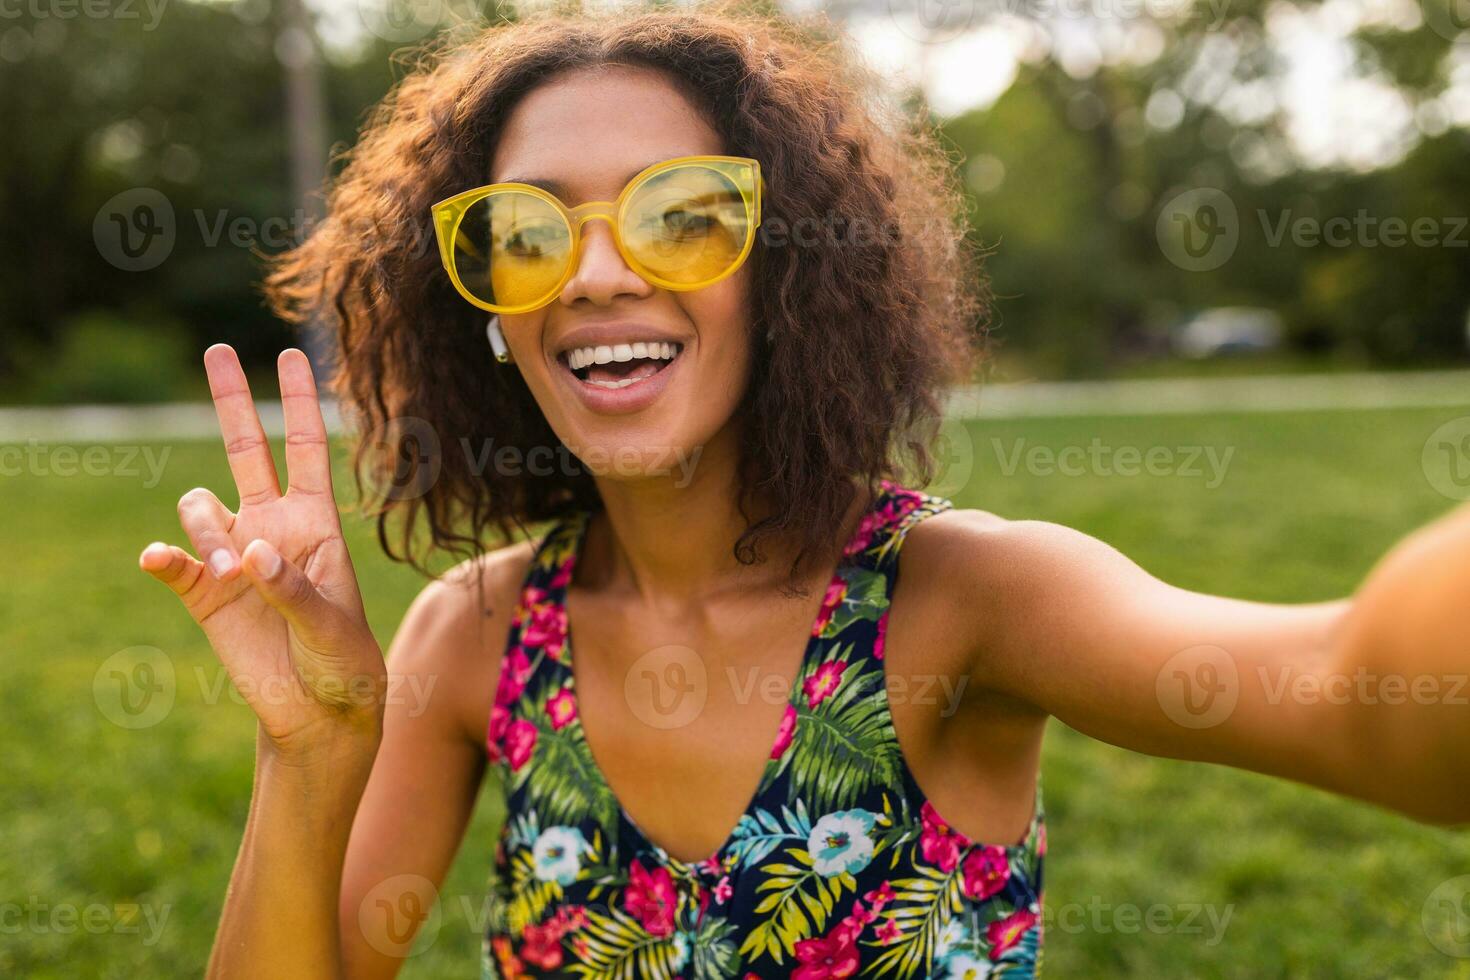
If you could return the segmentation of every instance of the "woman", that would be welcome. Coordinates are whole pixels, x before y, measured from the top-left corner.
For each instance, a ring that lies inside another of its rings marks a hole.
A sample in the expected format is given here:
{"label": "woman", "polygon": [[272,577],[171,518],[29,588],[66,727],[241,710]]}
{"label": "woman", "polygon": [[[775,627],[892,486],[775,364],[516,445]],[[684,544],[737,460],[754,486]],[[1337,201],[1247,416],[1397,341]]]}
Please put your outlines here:
{"label": "woman", "polygon": [[[1394,549],[1350,600],[1287,607],[1173,589],[1081,532],[954,507],[899,481],[906,459],[924,486],[932,470],[924,447],[945,383],[969,376],[969,332],[984,304],[944,150],[883,113],[853,61],[753,16],[708,8],[588,19],[549,16],[489,31],[418,66],[372,119],[331,194],[329,219],[272,273],[271,298],[290,319],[335,318],[344,359],[335,385],[369,431],[361,452],[381,496],[380,536],[403,517],[402,555],[422,558],[412,525],[425,516],[430,547],[468,555],[413,602],[384,662],[367,624],[336,514],[325,432],[307,359],[294,349],[279,358],[290,488],[284,495],[234,351],[217,344],[204,357],[240,502],[233,512],[204,488],[185,494],[178,511],[195,553],[154,542],[139,563],[180,595],[260,718],[255,795],[211,961],[212,976],[393,976],[456,851],[487,767],[505,784],[506,806],[482,961],[486,976],[1032,976],[1040,960],[1044,828],[1037,762],[1047,716],[1120,746],[1272,773],[1445,823],[1466,820],[1466,712],[1443,705],[1274,696],[1261,671],[1283,668],[1324,683],[1360,672],[1438,677],[1465,668],[1470,513],[1460,510]],[[482,554],[483,532],[545,522],[545,532]]]}

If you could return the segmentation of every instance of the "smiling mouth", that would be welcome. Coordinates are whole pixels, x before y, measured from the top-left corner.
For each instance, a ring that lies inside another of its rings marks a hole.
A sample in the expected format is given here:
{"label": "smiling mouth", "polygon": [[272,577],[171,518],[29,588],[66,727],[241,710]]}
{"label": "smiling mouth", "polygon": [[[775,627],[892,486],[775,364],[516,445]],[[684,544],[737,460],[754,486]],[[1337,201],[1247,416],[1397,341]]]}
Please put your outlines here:
{"label": "smiling mouth", "polygon": [[639,342],[631,344],[576,348],[564,352],[557,358],[569,372],[582,383],[602,388],[613,389],[628,387],[653,376],[666,369],[682,353],[683,345],[675,342]]}

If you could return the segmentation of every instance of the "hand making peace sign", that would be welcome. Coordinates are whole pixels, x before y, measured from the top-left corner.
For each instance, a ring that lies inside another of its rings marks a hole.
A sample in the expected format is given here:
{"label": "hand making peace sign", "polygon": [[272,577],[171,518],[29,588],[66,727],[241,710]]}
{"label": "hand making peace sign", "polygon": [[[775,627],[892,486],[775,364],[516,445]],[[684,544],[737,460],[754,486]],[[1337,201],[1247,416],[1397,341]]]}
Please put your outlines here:
{"label": "hand making peace sign", "polygon": [[333,492],[328,440],[310,364],[303,351],[288,348],[279,355],[278,367],[285,424],[289,488],[282,494],[273,458],[235,350],[218,343],[205,352],[204,361],[228,459],[239,494],[239,506],[233,513],[208,488],[193,488],[180,499],[177,513],[198,559],[180,547],[154,541],[140,554],[139,566],[170,587],[204,631],[235,686],[256,713],[264,735],[278,748],[305,757],[327,737],[349,731],[374,732],[381,721],[385,671],[381,650],[367,624],[355,574],[343,536]]}

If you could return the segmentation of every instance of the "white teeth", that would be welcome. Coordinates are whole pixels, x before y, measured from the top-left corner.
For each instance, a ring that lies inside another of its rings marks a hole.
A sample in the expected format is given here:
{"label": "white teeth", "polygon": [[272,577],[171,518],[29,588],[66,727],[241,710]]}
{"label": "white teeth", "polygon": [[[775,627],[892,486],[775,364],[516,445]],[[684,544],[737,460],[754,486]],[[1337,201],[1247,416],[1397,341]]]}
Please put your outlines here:
{"label": "white teeth", "polygon": [[609,381],[593,380],[588,383],[606,388],[616,389],[628,386],[644,379],[621,379],[616,381]]}
{"label": "white teeth", "polygon": [[579,370],[594,364],[602,364],[647,358],[671,360],[681,351],[681,344],[667,342],[635,342],[612,345],[590,346],[571,349],[566,352],[567,363],[572,370]]}

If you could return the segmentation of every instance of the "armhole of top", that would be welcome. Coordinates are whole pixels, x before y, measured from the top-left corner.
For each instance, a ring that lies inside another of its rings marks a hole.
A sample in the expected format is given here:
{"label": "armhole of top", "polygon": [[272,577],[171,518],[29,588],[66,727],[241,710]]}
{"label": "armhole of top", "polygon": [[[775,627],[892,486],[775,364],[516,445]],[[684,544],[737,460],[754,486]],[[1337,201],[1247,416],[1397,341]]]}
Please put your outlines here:
{"label": "armhole of top", "polygon": [[891,581],[890,588],[896,587],[899,570],[899,557],[908,534],[924,520],[955,508],[952,502],[946,498],[915,491],[919,496],[919,503],[915,508],[896,522],[887,532],[890,539],[883,558],[884,563],[891,566]]}
{"label": "armhole of top", "polygon": [[896,595],[901,570],[900,557],[908,534],[921,523],[929,518],[953,509],[953,503],[946,498],[923,494],[917,507],[898,521],[890,531],[892,536],[891,547],[885,555],[883,561],[887,571],[887,593],[890,604]]}
{"label": "armhole of top", "polygon": [[525,591],[538,577],[542,560],[546,552],[569,527],[569,519],[566,515],[552,519],[533,547],[526,568],[517,585],[512,603],[506,638],[500,653],[502,658],[510,650],[512,636],[517,628],[517,618],[523,611],[523,603]]}
{"label": "armhole of top", "polygon": [[[552,519],[533,547],[525,570],[516,586],[511,602],[507,625],[495,653],[497,666],[497,687],[507,657],[517,642],[524,623],[523,619],[525,590],[536,580],[544,553],[570,525],[570,516],[565,515]],[[495,717],[495,706],[493,702],[481,742],[482,747],[489,749]],[[492,751],[489,760],[492,765],[498,761]]]}

